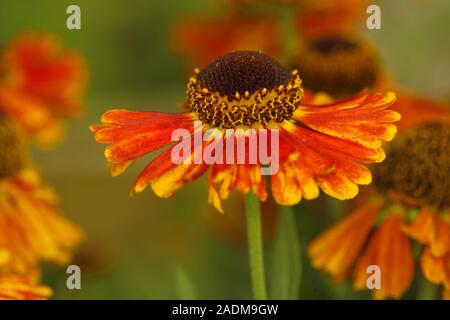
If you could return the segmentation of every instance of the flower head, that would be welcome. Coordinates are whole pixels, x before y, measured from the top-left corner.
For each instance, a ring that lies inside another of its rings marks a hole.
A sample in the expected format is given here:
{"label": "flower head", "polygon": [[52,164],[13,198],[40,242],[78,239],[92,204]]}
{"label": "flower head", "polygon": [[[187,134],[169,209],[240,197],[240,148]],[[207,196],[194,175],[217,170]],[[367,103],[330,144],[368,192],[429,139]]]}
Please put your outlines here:
{"label": "flower head", "polygon": [[293,64],[299,69],[306,89],[313,92],[324,92],[335,98],[351,96],[365,89],[374,87],[380,76],[380,65],[378,56],[374,47],[369,43],[364,40],[341,35],[328,35],[305,41],[300,48]]}
{"label": "flower head", "polygon": [[450,168],[450,127],[448,123],[427,122],[411,128],[400,135],[390,146],[387,160],[374,171],[375,188],[368,199],[352,213],[313,240],[309,248],[309,253],[313,266],[330,274],[337,279],[342,279],[352,273],[354,289],[359,290],[367,289],[367,266],[376,265],[381,269],[381,288],[374,291],[374,297],[379,299],[390,298],[400,298],[412,284],[414,273],[414,256],[412,250],[412,238],[425,246],[420,261],[425,278],[434,283],[443,285],[445,290],[450,289],[450,251],[449,188],[448,184]]}
{"label": "flower head", "polygon": [[52,290],[45,286],[33,284],[30,280],[24,277],[19,276],[11,274],[4,274],[0,276],[0,300],[39,300],[48,299],[52,294]]}
{"label": "flower head", "polygon": [[82,97],[86,81],[86,68],[83,61],[79,55],[63,50],[57,38],[49,34],[25,34],[12,41],[1,53],[0,60],[0,112],[5,116],[15,121],[20,125],[24,132],[33,136],[43,143],[51,143],[57,140],[60,134],[61,125],[58,120],[62,117],[79,115],[82,107]]}
{"label": "flower head", "polygon": [[[279,153],[275,155],[279,162],[279,170],[271,176],[272,193],[279,204],[290,205],[297,203],[303,198],[312,199],[319,195],[319,188],[328,194],[339,199],[353,198],[358,192],[358,185],[371,183],[371,174],[362,164],[384,161],[384,153],[381,146],[383,140],[390,141],[394,136],[397,128],[391,123],[400,119],[399,113],[385,109],[395,101],[395,94],[360,94],[351,99],[327,105],[316,106],[308,103],[304,96],[298,71],[289,72],[275,60],[261,53],[252,51],[237,51],[219,58],[189,80],[185,107],[188,112],[179,114],[110,110],[103,115],[102,124],[91,127],[98,142],[111,143],[104,152],[113,174],[121,174],[135,159],[172,143],[171,135],[174,130],[181,128],[189,131],[191,135],[211,129],[234,141],[242,138],[250,140],[252,129],[264,129],[270,132],[279,132]],[[255,164],[248,160],[252,156],[248,151],[244,151],[242,163],[191,163],[175,164],[170,158],[176,145],[164,151],[152,161],[138,177],[133,187],[133,192],[142,191],[148,183],[158,196],[169,197],[184,184],[199,177],[210,167],[209,184],[209,201],[221,211],[221,200],[226,199],[232,189],[236,188],[243,193],[253,191],[263,201],[267,196],[264,178],[259,169],[265,164],[258,160]],[[189,159],[196,158],[198,152],[217,142],[212,139],[206,139],[199,145],[191,149]],[[199,128],[194,128],[194,120],[203,123]],[[234,135],[227,135],[227,129],[236,130]],[[237,151],[231,158],[235,159]],[[224,150],[219,152],[230,154]]]}
{"label": "flower head", "polygon": [[450,208],[450,182],[448,169],[450,169],[450,154],[448,151],[450,147],[450,126],[446,124],[434,122],[426,122],[410,130],[399,136],[389,151],[389,158],[380,166],[375,169],[375,185],[379,190],[388,192],[393,194],[409,204],[410,203],[420,206],[426,205],[441,209]]}

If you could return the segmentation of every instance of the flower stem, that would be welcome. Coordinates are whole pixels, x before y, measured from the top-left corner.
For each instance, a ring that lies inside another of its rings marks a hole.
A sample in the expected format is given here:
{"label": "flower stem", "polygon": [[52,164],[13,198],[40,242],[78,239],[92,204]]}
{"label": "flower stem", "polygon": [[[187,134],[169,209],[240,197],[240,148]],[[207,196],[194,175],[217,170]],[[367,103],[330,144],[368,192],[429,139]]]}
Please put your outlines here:
{"label": "flower stem", "polygon": [[246,216],[247,224],[248,244],[250,267],[253,295],[256,300],[263,300],[267,299],[264,266],[263,247],[261,217],[259,207],[259,200],[253,193],[249,192],[246,196]]}

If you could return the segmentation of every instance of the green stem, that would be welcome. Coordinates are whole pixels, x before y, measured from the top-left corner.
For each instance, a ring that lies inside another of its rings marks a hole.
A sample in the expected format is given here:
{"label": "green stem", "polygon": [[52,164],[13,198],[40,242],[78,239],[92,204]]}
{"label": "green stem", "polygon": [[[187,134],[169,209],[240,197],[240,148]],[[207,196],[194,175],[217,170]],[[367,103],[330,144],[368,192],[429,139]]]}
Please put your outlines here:
{"label": "green stem", "polygon": [[253,295],[256,300],[263,300],[267,299],[264,266],[263,247],[261,217],[259,207],[259,200],[253,193],[249,192],[246,196],[246,218],[247,222],[248,244],[250,268],[252,283]]}

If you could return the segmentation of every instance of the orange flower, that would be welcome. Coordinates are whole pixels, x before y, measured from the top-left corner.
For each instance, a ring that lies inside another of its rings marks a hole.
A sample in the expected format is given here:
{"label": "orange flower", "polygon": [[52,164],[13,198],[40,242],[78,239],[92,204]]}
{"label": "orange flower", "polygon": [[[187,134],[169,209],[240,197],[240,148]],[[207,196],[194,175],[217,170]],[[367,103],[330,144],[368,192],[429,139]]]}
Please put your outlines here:
{"label": "orange flower", "polygon": [[38,263],[42,261],[49,261],[61,264],[67,264],[70,260],[73,251],[83,238],[82,232],[74,225],[60,215],[55,207],[55,196],[52,190],[43,186],[36,171],[23,169],[18,173],[7,178],[3,178],[0,182],[0,272],[12,272],[20,274],[34,274],[37,270]]}
{"label": "orange flower", "polygon": [[[276,201],[283,205],[293,205],[303,199],[315,199],[319,194],[319,188],[328,194],[339,199],[350,199],[358,193],[358,184],[368,184],[372,181],[370,171],[361,164],[381,162],[385,156],[381,146],[383,140],[389,141],[395,136],[396,128],[392,123],[400,118],[398,113],[385,109],[396,100],[394,94],[362,94],[345,101],[323,106],[316,106],[301,102],[303,91],[298,73],[294,71],[290,73],[270,57],[257,52],[241,51],[228,54],[220,58],[190,79],[187,92],[186,113],[176,114],[114,110],[106,112],[102,117],[102,124],[91,127],[98,142],[111,144],[105,149],[105,155],[114,175],[120,174],[139,157],[173,143],[171,137],[173,130],[180,128],[188,130],[192,134],[212,128],[219,135],[227,129],[243,129],[246,135],[234,135],[232,139],[250,139],[249,129],[266,129],[270,132],[279,130],[279,171],[271,176],[272,193]],[[264,177],[260,173],[261,162],[253,164],[249,161],[250,153],[244,153],[245,163],[222,164],[190,163],[175,164],[171,159],[174,145],[154,159],[139,176],[133,185],[132,192],[140,192],[149,184],[157,195],[164,198],[172,196],[177,189],[200,176],[210,167],[209,184],[209,202],[222,212],[221,200],[226,199],[233,188],[245,193],[253,191],[263,202],[267,196]],[[192,150],[188,159],[195,159],[200,150],[212,144],[215,139],[208,139]],[[193,130],[196,119],[202,121],[202,126]]]}
{"label": "orange flower", "polygon": [[260,18],[256,16],[247,15],[243,16],[236,13],[217,18],[201,18],[197,17],[189,19],[184,19],[176,22],[172,29],[172,46],[177,53],[184,57],[187,57],[191,66],[205,66],[211,61],[217,57],[234,50],[250,50],[261,51],[269,55],[276,56],[279,52],[281,44],[279,36],[278,26],[274,20],[269,17]]}
{"label": "orange flower", "polygon": [[[381,271],[381,289],[375,290],[373,296],[378,299],[393,298],[400,298],[412,283],[414,272],[414,258],[411,248],[411,238],[426,246],[422,254],[421,268],[426,278],[431,282],[444,285],[445,291],[450,288],[450,226],[448,212],[450,205],[449,167],[450,163],[450,124],[434,122],[421,124],[406,131],[399,136],[390,147],[387,160],[375,170],[375,185],[365,202],[360,204],[354,212],[316,238],[309,247],[309,253],[313,266],[332,275],[336,279],[343,279],[353,271],[353,283],[356,290],[367,289],[367,266],[378,265]],[[416,215],[414,209],[419,207],[420,213]]]}
{"label": "orange flower", "polygon": [[25,34],[15,39],[4,50],[0,63],[0,68],[3,72],[0,76],[0,112],[20,124],[25,132],[36,138],[43,143],[51,143],[57,140],[60,135],[61,125],[59,118],[63,116],[74,116],[80,113],[82,106],[81,100],[86,82],[86,69],[83,61],[79,55],[64,51],[57,38],[49,34]]}
{"label": "orange flower", "polygon": [[48,299],[52,294],[52,290],[46,286],[38,285],[32,283],[26,278],[15,275],[9,274],[0,275],[0,300],[41,300]]}

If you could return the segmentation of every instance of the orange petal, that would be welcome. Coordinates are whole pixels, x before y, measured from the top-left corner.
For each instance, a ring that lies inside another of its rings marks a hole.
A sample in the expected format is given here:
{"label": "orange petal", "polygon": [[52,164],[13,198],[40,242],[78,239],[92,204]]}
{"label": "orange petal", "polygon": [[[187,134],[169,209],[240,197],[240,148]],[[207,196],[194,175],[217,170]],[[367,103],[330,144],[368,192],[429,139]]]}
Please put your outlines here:
{"label": "orange petal", "polygon": [[191,164],[174,164],[171,158],[172,148],[167,149],[152,161],[140,174],[134,182],[131,193],[140,192],[145,188],[147,184],[151,183],[152,189],[158,196],[165,198],[172,196],[174,192],[187,182],[194,180],[206,171],[209,166],[204,163],[198,164],[194,164],[195,152],[200,152],[208,143],[204,141],[203,145],[196,150],[193,150],[190,156]]}
{"label": "orange petal", "polygon": [[450,286],[450,269],[449,262],[450,264],[449,256],[438,257],[432,254],[430,247],[426,247],[423,252],[421,256],[420,262],[422,271],[426,279],[431,282],[435,284],[442,284],[446,283]]}
{"label": "orange petal", "polygon": [[[357,184],[369,184],[372,178],[369,170],[357,162],[371,162],[382,161],[384,158],[384,153],[381,149],[377,150],[369,149],[354,143],[325,135],[302,128],[290,122],[284,122],[281,128],[280,135],[283,139],[288,139],[291,145],[295,147],[299,155],[296,167],[300,168],[304,176],[311,177],[318,186],[327,194],[342,200],[353,198],[358,192]],[[313,191],[312,195],[316,195]]]}
{"label": "orange petal", "polygon": [[213,204],[219,211],[223,212],[221,204],[221,200],[227,199],[231,191],[231,190],[235,188],[242,193],[245,194],[251,191],[255,193],[261,201],[265,201],[267,198],[267,194],[265,186],[265,181],[260,172],[260,165],[238,165],[216,164],[212,166],[208,183],[209,189],[209,202]]}
{"label": "orange petal", "polygon": [[450,253],[450,224],[442,219],[442,218],[436,215],[434,220],[435,224],[435,230],[433,239],[430,244],[431,252],[434,255],[439,257],[444,255]]}
{"label": "orange petal", "polygon": [[[97,125],[91,126],[91,130],[95,133],[96,141],[105,143],[112,142],[105,150],[105,156],[108,162],[116,165],[121,169],[125,168],[127,163],[153,151],[157,150],[172,142],[171,137],[173,131],[177,129],[185,129],[190,132],[193,131],[193,118],[192,114],[176,114],[145,112],[136,112],[124,110],[110,110],[102,116],[102,125]],[[117,170],[114,172],[119,172],[122,170]]]}
{"label": "orange petal", "polygon": [[313,266],[330,274],[336,278],[341,278],[347,275],[358,254],[359,254],[365,243],[376,218],[384,203],[376,201],[360,207],[359,207],[352,213],[346,217],[339,223],[331,227],[314,239],[308,248],[308,253]]}
{"label": "orange petal", "polygon": [[412,222],[411,224],[402,227],[402,230],[408,235],[414,239],[422,244],[428,244],[432,241],[434,234],[435,230],[434,219],[434,214],[428,207],[423,207],[417,216]]}
{"label": "orange petal", "polygon": [[381,275],[381,289],[374,289],[373,295],[375,299],[400,298],[409,287],[413,279],[414,273],[414,261],[410,242],[406,235],[400,230],[403,223],[403,218],[401,214],[391,211],[372,236],[366,249],[358,262],[354,272],[354,280],[353,285],[356,290],[367,290],[367,267],[371,265],[376,265],[380,267]]}
{"label": "orange petal", "polygon": [[298,108],[294,114],[294,119],[311,128],[324,134],[356,143],[367,148],[374,149],[380,148],[383,140],[388,141],[392,140],[396,132],[396,126],[390,123],[400,120],[400,114],[394,111],[386,110],[382,110],[393,104],[396,98],[394,93],[389,92],[384,95],[378,94],[363,94],[347,100],[328,105],[319,106],[307,105],[303,105]]}
{"label": "orange petal", "polygon": [[192,181],[196,179],[204,173],[209,167],[205,164],[196,165],[194,164],[182,164],[171,168],[156,178],[151,181],[151,186],[156,195],[163,198],[167,198],[173,195],[175,191],[188,182]]}

